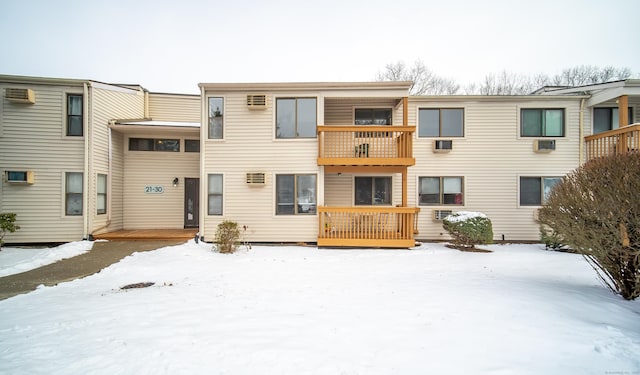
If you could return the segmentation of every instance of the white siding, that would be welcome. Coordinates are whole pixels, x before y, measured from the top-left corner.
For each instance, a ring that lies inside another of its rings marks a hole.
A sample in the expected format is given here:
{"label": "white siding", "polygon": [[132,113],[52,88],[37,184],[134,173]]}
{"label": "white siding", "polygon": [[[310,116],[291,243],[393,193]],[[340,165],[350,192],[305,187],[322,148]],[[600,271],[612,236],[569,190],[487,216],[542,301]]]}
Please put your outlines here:
{"label": "white siding", "polygon": [[[83,172],[84,160],[84,137],[65,137],[66,115],[66,93],[82,94],[83,90],[82,86],[63,86],[5,83],[0,83],[2,132],[0,138],[0,169],[3,173],[7,170],[30,170],[35,172],[35,184],[29,185],[9,184],[2,179],[2,188],[0,192],[0,211],[17,213],[17,223],[22,229],[6,236],[5,241],[17,243],[50,242],[62,242],[82,239],[83,233],[83,216],[65,216],[64,172]],[[17,104],[5,100],[4,91],[6,87],[15,88],[29,88],[35,90],[36,104]]]}
{"label": "white siding", "polygon": [[[464,107],[464,138],[453,138],[453,150],[449,153],[432,153],[433,138],[420,138],[416,136],[414,147],[416,166],[409,168],[409,183],[410,203],[418,206],[418,189],[417,184],[419,176],[464,176],[464,206],[420,206],[419,223],[419,238],[434,239],[448,239],[440,224],[432,219],[434,209],[443,209],[480,211],[486,213],[492,221],[495,239],[518,240],[539,240],[539,232],[533,216],[538,207],[519,207],[519,176],[562,176],[579,166],[579,115],[580,99],[573,99],[548,101],[532,99],[517,101],[508,98],[491,100],[472,100],[457,99],[432,101],[414,98],[410,103],[411,122],[417,124],[418,108],[432,107],[437,108]],[[564,108],[566,136],[556,139],[556,150],[548,154],[534,153],[533,148],[535,138],[519,137],[521,108]]]}
{"label": "white siding", "polygon": [[[248,110],[246,103],[246,91],[231,94],[208,92],[208,96],[223,96],[225,101],[224,140],[207,140],[207,125],[204,119],[200,135],[204,145],[202,179],[201,230],[207,241],[212,240],[217,226],[222,220],[232,220],[249,227],[246,234],[247,240],[261,242],[293,242],[302,241],[315,242],[317,238],[317,215],[275,215],[275,174],[317,174],[317,183],[321,184],[320,169],[317,165],[317,139],[275,139],[275,99],[270,94],[268,108],[264,110]],[[207,174],[222,173],[224,186],[223,209],[223,216],[207,216]],[[265,172],[267,177],[266,185],[259,187],[246,186],[245,177],[247,172]],[[303,94],[283,92],[277,96],[290,97],[302,96],[311,97],[318,95],[307,91]],[[208,102],[205,96],[204,103]]]}
{"label": "white siding", "polygon": [[164,121],[200,122],[200,95],[194,95],[162,94],[156,93],[149,93],[149,115],[153,120]]}
{"label": "white siding", "polygon": [[[143,118],[144,112],[144,97],[143,92],[139,91],[117,89],[112,91],[109,87],[100,86],[103,88],[93,88],[90,95],[92,99],[91,106],[92,111],[91,120],[91,156],[90,163],[91,167],[89,197],[90,232],[94,234],[122,229],[124,222],[122,207],[123,201],[123,178],[122,148],[123,136],[112,130],[112,148],[111,152],[112,162],[112,174],[109,176],[109,121],[119,119]],[[108,175],[107,182],[111,186],[109,200],[112,204],[107,207],[107,214],[97,215],[96,210],[96,184],[97,174],[103,174]],[[112,222],[107,222],[110,217]]]}
{"label": "white siding", "polygon": [[[184,227],[184,178],[199,178],[199,153],[184,152],[184,138],[195,139],[194,135],[176,134],[159,136],[155,138],[162,138],[181,139],[180,152],[142,151],[128,151],[128,138],[154,138],[146,134],[129,134],[125,137],[124,166],[124,229],[179,229]],[[160,185],[164,187],[164,192],[160,194],[147,194],[144,190],[145,185]],[[178,186],[174,187],[172,183],[176,176],[179,180]]]}

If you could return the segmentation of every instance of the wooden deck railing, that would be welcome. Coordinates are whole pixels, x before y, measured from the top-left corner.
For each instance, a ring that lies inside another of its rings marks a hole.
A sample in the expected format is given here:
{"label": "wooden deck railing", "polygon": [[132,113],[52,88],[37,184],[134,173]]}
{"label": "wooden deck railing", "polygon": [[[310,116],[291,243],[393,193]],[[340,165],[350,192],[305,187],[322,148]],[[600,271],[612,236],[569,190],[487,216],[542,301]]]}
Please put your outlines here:
{"label": "wooden deck railing", "polygon": [[633,124],[621,128],[585,137],[585,141],[587,153],[587,160],[614,154],[623,154],[628,152],[640,150],[640,124]]}
{"label": "wooden deck railing", "polygon": [[415,246],[414,234],[417,223],[417,214],[420,208],[404,207],[325,207],[319,206],[318,211],[319,217],[318,246],[338,246],[389,247],[406,248]]}
{"label": "wooden deck railing", "polygon": [[408,166],[416,164],[413,155],[413,140],[412,135],[415,131],[415,127],[401,126],[318,126],[318,165],[363,165],[386,166]]}

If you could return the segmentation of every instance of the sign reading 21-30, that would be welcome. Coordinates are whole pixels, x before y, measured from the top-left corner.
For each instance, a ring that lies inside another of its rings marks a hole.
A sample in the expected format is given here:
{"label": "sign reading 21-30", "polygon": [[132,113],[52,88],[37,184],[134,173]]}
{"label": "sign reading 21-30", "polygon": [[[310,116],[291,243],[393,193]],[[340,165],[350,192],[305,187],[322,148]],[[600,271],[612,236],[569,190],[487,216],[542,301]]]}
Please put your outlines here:
{"label": "sign reading 21-30", "polygon": [[149,194],[160,194],[164,192],[164,187],[161,185],[146,185],[144,188],[144,193]]}

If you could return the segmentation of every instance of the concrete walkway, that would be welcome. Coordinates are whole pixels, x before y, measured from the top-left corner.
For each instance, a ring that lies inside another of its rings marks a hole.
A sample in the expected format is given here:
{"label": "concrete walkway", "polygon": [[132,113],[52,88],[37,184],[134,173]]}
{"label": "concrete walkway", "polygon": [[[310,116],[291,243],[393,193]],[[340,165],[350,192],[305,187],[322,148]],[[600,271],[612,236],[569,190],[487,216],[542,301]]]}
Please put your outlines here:
{"label": "concrete walkway", "polygon": [[96,273],[112,264],[133,253],[152,250],[167,246],[182,244],[185,240],[154,240],[150,241],[129,241],[95,242],[91,250],[78,256],[58,261],[58,262],[22,273],[0,277],[0,301],[17,295],[27,293],[36,289],[39,285],[52,286],[59,283],[85,277]]}

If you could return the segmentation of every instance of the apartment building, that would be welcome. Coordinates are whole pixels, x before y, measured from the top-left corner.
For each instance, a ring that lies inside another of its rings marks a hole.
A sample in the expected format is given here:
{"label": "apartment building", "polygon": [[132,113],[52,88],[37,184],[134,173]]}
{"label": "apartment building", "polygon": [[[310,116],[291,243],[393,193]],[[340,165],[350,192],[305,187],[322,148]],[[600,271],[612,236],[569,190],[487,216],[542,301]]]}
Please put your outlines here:
{"label": "apartment building", "polygon": [[440,221],[449,213],[461,210],[482,211],[492,218],[495,240],[532,241],[540,239],[535,215],[552,185],[588,159],[608,153],[638,149],[639,129],[637,113],[640,103],[640,80],[630,80],[573,88],[546,88],[525,96],[409,96],[411,82],[200,84],[201,95],[153,94],[136,85],[115,85],[92,81],[0,76],[3,100],[0,109],[0,168],[4,176],[0,193],[0,212],[17,212],[22,230],[7,236],[7,242],[62,242],[125,229],[168,229],[197,228],[200,238],[211,241],[220,222],[231,219],[246,228],[245,237],[247,241],[280,243],[303,242],[329,246],[412,247],[416,240],[447,240]]}

